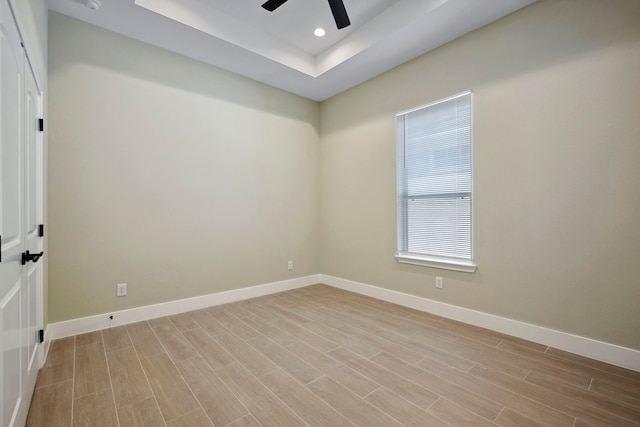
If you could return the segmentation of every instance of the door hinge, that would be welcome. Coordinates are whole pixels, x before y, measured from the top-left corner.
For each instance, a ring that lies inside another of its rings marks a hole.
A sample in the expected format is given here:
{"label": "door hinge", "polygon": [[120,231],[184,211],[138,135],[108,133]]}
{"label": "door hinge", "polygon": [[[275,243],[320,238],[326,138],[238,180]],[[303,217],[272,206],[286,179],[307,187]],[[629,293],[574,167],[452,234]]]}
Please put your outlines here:
{"label": "door hinge", "polygon": [[2,247],[1,249],[2,243],[2,237],[0,234],[0,263],[2,260]]}
{"label": "door hinge", "polygon": [[44,330],[42,329],[41,328],[38,332],[38,339],[39,343],[43,343],[44,341]]}
{"label": "door hinge", "polygon": [[44,130],[44,120],[43,118],[39,118],[38,121],[38,130],[41,132],[45,131]]}
{"label": "door hinge", "polygon": [[38,227],[38,236],[40,237],[44,237],[44,224],[40,224]]}

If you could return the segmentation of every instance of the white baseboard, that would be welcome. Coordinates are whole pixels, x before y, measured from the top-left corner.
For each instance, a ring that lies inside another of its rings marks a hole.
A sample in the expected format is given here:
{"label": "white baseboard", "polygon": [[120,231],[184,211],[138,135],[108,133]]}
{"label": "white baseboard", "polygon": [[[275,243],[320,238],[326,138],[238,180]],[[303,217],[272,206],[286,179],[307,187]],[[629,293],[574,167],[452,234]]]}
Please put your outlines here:
{"label": "white baseboard", "polygon": [[[285,291],[320,283],[320,274],[253,286],[162,303],[75,319],[49,324],[46,329],[47,342],[61,338],[151,319],[233,302]],[[108,317],[113,315],[113,321]]]}
{"label": "white baseboard", "polygon": [[[445,317],[531,341],[583,356],[640,372],[640,351],[519,321],[461,307],[429,299],[323,274],[309,276],[211,294],[136,308],[49,324],[45,333],[45,357],[51,340],[79,334],[156,318],[290,290],[320,283]],[[108,319],[111,314],[114,320]]]}
{"label": "white baseboard", "polygon": [[640,372],[640,351],[596,340],[530,324],[429,299],[403,293],[358,282],[321,274],[319,282],[335,287],[423,311],[524,339],[583,356]]}

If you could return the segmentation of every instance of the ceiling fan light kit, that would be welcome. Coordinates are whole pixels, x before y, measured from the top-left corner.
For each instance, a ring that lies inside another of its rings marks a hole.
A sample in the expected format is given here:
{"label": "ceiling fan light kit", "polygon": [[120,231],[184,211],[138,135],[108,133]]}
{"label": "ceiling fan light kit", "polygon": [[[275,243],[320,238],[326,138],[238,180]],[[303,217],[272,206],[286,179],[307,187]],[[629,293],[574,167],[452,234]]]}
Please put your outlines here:
{"label": "ceiling fan light kit", "polygon": [[[329,5],[335,21],[337,28],[340,29],[347,27],[351,24],[345,7],[343,1],[344,0],[328,0]],[[287,0],[268,0],[261,6],[265,9],[271,12],[275,11],[279,7],[283,5]]]}

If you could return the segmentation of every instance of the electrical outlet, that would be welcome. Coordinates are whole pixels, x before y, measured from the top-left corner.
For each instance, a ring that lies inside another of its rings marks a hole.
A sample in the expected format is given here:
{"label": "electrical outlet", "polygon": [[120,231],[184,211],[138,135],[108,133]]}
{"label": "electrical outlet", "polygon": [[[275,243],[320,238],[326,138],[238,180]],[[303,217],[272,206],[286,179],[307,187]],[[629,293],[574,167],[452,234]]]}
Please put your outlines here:
{"label": "electrical outlet", "polygon": [[117,289],[116,296],[119,297],[126,296],[127,294],[127,284],[125,283],[120,283],[122,284],[117,284]]}
{"label": "electrical outlet", "polygon": [[435,283],[435,287],[438,289],[443,289],[443,277],[436,276]]}
{"label": "electrical outlet", "polygon": [[290,260],[287,265],[288,270],[293,270],[293,262],[294,261]]}

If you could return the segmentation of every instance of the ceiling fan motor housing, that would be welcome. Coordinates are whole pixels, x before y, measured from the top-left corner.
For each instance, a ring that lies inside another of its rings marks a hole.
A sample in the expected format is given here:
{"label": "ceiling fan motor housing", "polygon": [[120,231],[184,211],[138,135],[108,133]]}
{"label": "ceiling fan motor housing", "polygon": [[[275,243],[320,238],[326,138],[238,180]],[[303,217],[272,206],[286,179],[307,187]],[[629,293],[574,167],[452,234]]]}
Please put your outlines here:
{"label": "ceiling fan motor housing", "polygon": [[[351,24],[345,7],[343,1],[344,0],[328,0],[337,28],[340,29],[347,27]],[[284,4],[288,0],[268,0],[261,6],[265,9],[272,12]]]}

